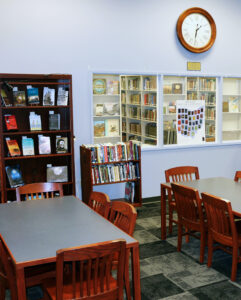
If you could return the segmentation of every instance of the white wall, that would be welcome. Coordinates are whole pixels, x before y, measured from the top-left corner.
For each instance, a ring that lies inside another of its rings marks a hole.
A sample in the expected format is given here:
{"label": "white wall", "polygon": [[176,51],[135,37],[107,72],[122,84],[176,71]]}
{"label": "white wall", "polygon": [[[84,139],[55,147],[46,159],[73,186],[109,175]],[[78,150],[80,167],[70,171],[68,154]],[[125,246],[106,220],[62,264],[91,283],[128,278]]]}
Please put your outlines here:
{"label": "white wall", "polygon": [[[76,137],[76,168],[77,190],[80,195],[79,145],[83,143],[90,143],[90,105],[91,97],[89,72],[96,69],[105,72],[151,72],[186,73],[186,61],[200,61],[202,65],[202,74],[223,74],[241,75],[241,61],[240,57],[241,37],[239,30],[241,26],[241,2],[237,0],[168,0],[27,0],[0,0],[0,32],[1,40],[0,55],[1,59],[0,68],[0,73],[68,73],[73,75],[74,117],[74,129]],[[199,165],[201,177],[216,176],[224,176],[233,177],[235,169],[241,169],[240,146],[229,146],[174,150],[150,151],[142,153],[143,169],[143,197],[159,195],[159,183],[164,180],[164,170],[175,165]],[[185,9],[196,6],[201,7],[210,12],[216,22],[217,28],[217,36],[215,44],[211,50],[202,54],[192,54],[181,47],[176,37],[175,28],[178,17]],[[118,188],[113,189],[113,185],[104,187],[111,196],[116,196]]]}

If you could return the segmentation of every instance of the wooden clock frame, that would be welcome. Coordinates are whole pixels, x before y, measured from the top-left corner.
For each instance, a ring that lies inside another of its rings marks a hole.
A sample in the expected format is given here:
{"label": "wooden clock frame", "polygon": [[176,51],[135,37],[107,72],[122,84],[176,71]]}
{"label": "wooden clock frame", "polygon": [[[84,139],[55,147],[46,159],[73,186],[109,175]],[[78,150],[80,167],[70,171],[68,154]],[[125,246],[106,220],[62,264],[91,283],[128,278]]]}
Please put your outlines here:
{"label": "wooden clock frame", "polygon": [[[213,45],[215,41],[216,37],[216,25],[214,20],[210,14],[205,10],[201,8],[195,7],[194,7],[184,11],[179,17],[177,23],[176,29],[178,38],[180,42],[185,48],[191,52],[196,53],[201,53],[206,51],[210,49]],[[182,25],[185,19],[188,15],[193,14],[193,13],[197,13],[201,14],[206,17],[210,24],[211,28],[211,36],[209,41],[205,46],[198,48],[193,47],[186,42],[182,34]]]}

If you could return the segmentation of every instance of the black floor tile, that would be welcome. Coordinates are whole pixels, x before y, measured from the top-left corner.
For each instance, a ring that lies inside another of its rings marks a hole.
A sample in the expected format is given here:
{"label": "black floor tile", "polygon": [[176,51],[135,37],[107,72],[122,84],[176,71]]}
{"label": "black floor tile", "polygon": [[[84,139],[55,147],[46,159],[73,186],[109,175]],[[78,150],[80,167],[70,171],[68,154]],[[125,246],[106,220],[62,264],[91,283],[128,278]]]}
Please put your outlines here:
{"label": "black floor tile", "polygon": [[140,251],[140,259],[143,259],[151,257],[160,255],[165,254],[176,251],[176,247],[172,246],[172,245],[165,241],[156,241],[158,242],[154,242],[140,245],[139,247]]}

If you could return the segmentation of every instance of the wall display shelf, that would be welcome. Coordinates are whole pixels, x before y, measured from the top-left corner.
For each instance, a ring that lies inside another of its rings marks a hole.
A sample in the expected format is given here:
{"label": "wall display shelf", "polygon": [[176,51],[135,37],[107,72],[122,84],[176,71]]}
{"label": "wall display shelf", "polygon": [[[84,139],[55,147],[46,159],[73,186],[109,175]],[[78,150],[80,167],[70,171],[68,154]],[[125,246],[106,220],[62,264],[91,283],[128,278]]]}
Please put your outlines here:
{"label": "wall display shelf", "polygon": [[[0,152],[1,160],[0,164],[1,186],[1,202],[13,201],[16,200],[15,189],[19,185],[37,182],[54,181],[63,183],[64,195],[70,195],[75,194],[74,142],[73,127],[72,92],[72,75],[49,75],[27,74],[0,74],[0,87],[1,95],[0,120],[2,125],[0,129]],[[53,170],[53,177],[49,176]]]}
{"label": "wall display shelf", "polygon": [[82,195],[82,200],[86,203],[88,203],[89,198],[94,186],[97,186],[110,184],[125,183],[125,199],[121,199],[129,202],[135,206],[142,206],[141,173],[141,152],[140,145],[135,142],[130,141],[129,143],[105,144],[84,145],[80,147],[81,169]]}
{"label": "wall display shelf", "polygon": [[[199,100],[205,100],[205,136],[202,142],[215,142],[216,138],[216,78],[210,77],[198,77],[176,76],[164,76],[163,83],[163,145],[173,144],[177,144],[177,126],[180,124],[177,124],[176,110],[177,100],[190,100],[194,101]],[[189,134],[191,131],[190,125],[186,119],[184,126],[188,127],[184,134]],[[198,117],[199,119],[200,113]],[[189,118],[187,115],[187,119]]]}
{"label": "wall display shelf", "polygon": [[223,95],[222,112],[223,110],[222,117],[222,137],[223,141],[241,141],[241,78],[223,78]]}

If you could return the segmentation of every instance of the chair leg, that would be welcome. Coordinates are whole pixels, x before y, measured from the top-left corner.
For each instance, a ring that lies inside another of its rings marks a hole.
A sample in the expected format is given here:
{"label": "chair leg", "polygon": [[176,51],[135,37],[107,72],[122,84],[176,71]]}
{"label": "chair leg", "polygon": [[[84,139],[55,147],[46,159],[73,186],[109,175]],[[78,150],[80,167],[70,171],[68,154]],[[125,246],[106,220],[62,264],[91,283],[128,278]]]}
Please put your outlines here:
{"label": "chair leg", "polygon": [[173,208],[172,210],[171,206],[169,206],[169,234],[173,233],[172,232],[173,227],[172,226],[173,220],[172,222],[173,218]]}
{"label": "chair leg", "polygon": [[0,280],[0,299],[5,299],[5,293],[6,291],[5,286],[2,280]]}
{"label": "chair leg", "polygon": [[231,281],[235,281],[236,279],[237,268],[238,258],[238,249],[237,247],[233,247],[232,256],[232,264],[231,277]]}
{"label": "chair leg", "polygon": [[213,239],[210,233],[208,235],[208,259],[207,266],[210,267],[211,267],[212,263],[213,249]]}
{"label": "chair leg", "polygon": [[189,243],[189,236],[188,231],[189,231],[187,227],[185,227],[185,231],[186,235],[185,233],[185,239],[186,243]]}
{"label": "chair leg", "polygon": [[205,245],[206,236],[205,232],[201,232],[200,243],[200,263],[203,263],[204,261]]}
{"label": "chair leg", "polygon": [[178,226],[178,240],[177,251],[181,251],[182,243],[182,226],[179,221]]}
{"label": "chair leg", "polygon": [[126,250],[125,265],[124,280],[125,284],[125,288],[126,292],[127,300],[131,300],[131,291],[130,287],[129,272],[129,265],[130,249],[128,249]]}

